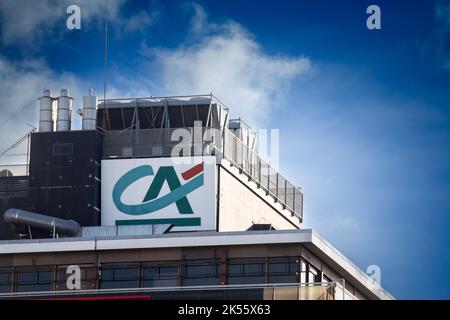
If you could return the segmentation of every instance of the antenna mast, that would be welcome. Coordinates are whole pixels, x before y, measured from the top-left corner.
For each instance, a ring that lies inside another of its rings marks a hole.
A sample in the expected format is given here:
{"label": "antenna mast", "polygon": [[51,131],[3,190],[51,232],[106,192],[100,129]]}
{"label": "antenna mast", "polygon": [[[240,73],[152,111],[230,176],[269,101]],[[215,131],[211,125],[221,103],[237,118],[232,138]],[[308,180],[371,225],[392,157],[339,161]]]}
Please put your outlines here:
{"label": "antenna mast", "polygon": [[108,40],[108,0],[105,0],[105,28],[104,47],[104,95],[104,103],[106,103],[106,96],[107,76],[107,68]]}

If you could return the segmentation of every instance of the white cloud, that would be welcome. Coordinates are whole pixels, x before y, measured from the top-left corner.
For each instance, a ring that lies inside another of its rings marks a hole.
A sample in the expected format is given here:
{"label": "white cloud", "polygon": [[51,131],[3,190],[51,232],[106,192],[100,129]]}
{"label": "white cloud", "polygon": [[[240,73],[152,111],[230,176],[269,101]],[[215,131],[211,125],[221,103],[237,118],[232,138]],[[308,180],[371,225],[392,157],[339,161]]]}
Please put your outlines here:
{"label": "white cloud", "polygon": [[191,31],[198,34],[202,33],[204,30],[208,29],[210,30],[215,27],[214,25],[208,22],[208,18],[206,13],[202,6],[196,3],[192,3],[191,6],[194,11],[194,14],[191,19]]}
{"label": "white cloud", "polygon": [[[46,36],[50,36],[55,29],[65,30],[66,26],[66,20],[69,15],[66,12],[67,7],[72,4],[80,6],[81,12],[81,29],[96,20],[102,22],[105,10],[104,6],[105,0],[27,0],[2,0],[0,3],[0,20],[2,24],[1,37],[1,41],[5,44],[31,44],[35,45]],[[122,8],[127,0],[110,0],[108,3],[108,20],[111,24],[115,24],[121,29],[130,32],[136,31],[148,26],[153,23],[154,14],[146,11],[139,11],[134,15],[122,17]],[[103,23],[98,25],[103,27]]]}
{"label": "white cloud", "polygon": [[[49,88],[53,89],[53,95],[58,97],[60,88],[68,88],[70,92],[71,96],[75,97],[74,104],[74,109],[78,108],[81,104],[81,97],[85,92],[87,93],[88,88],[79,88],[85,84],[71,74],[66,73],[58,74],[54,72],[41,60],[29,60],[21,62],[12,62],[1,56],[0,57],[0,113],[1,111],[0,120],[0,141],[0,151],[5,149],[20,137],[30,130],[28,123],[37,127],[38,125],[38,114],[39,104],[37,98],[42,95],[44,89]],[[0,163],[4,164],[10,162],[21,162],[20,159],[4,157],[0,159]],[[80,126],[80,120],[74,111],[72,116],[75,128]],[[25,145],[24,143],[19,150],[24,149]],[[15,149],[13,153],[18,153]]]}
{"label": "white cloud", "polygon": [[145,11],[141,11],[136,14],[128,18],[123,19],[124,27],[123,25],[123,30],[126,32],[131,32],[140,31],[144,30],[150,26],[154,23],[156,17],[156,13],[154,12]]}
{"label": "white cloud", "polygon": [[286,92],[288,85],[297,77],[306,73],[311,67],[309,59],[300,56],[292,57],[273,56],[265,54],[261,46],[249,32],[236,22],[230,21],[220,24],[210,24],[203,9],[198,5],[194,5],[195,13],[190,31],[195,39],[189,39],[189,43],[174,49],[152,49],[144,48],[143,53],[155,57],[155,64],[159,70],[158,75],[163,86],[178,94],[200,94],[212,92],[228,105],[235,116],[240,116],[256,125],[264,121]]}

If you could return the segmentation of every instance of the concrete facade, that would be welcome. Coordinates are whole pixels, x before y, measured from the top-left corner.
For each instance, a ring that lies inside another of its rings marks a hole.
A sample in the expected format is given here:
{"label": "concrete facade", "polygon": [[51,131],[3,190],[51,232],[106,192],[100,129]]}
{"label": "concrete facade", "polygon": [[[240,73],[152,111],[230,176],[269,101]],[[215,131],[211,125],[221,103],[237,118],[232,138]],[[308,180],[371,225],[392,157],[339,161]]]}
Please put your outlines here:
{"label": "concrete facade", "polygon": [[274,198],[268,195],[244,174],[240,173],[239,168],[232,166],[227,160],[223,160],[218,167],[218,228],[220,232],[237,231],[245,231],[254,224],[270,224],[277,230],[290,230],[299,228],[299,219],[294,216],[279,203],[275,202]]}

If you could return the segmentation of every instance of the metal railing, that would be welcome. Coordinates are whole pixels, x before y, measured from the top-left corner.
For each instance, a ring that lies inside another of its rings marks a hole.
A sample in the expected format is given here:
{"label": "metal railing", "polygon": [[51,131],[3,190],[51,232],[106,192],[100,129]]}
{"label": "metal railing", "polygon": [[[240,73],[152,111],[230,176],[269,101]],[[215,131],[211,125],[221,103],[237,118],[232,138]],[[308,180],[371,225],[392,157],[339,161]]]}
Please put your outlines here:
{"label": "metal railing", "polygon": [[236,299],[277,300],[335,300],[335,294],[336,282],[323,282],[321,283],[309,283],[267,284],[218,285],[208,286],[184,286],[170,287],[107,289],[78,290],[28,292],[0,293],[0,299],[23,298],[27,299],[34,298],[46,298],[50,299],[54,298],[73,297],[105,296],[110,295],[148,294],[151,299],[210,299],[217,300]]}
{"label": "metal railing", "polygon": [[237,137],[229,130],[225,128],[224,131],[223,154],[224,158],[240,169],[244,173],[261,188],[266,191],[267,194],[272,196],[276,202],[278,202],[302,221],[303,215],[303,195],[299,188],[296,187],[267,163],[253,150]]}
{"label": "metal railing", "polygon": [[[207,128],[201,128],[201,133],[199,139],[195,136],[197,131],[192,127],[185,128],[163,128],[151,129],[129,130],[125,131],[121,130],[111,130],[103,132],[103,158],[123,158],[146,157],[171,157],[175,146],[182,146],[185,153],[178,154],[175,156],[193,156],[210,155],[214,154],[213,150],[206,147],[213,144],[204,138],[205,132]],[[175,130],[186,130],[192,140],[186,141],[184,145],[179,141],[172,141],[172,135]],[[195,140],[202,141],[200,148],[191,142]]]}

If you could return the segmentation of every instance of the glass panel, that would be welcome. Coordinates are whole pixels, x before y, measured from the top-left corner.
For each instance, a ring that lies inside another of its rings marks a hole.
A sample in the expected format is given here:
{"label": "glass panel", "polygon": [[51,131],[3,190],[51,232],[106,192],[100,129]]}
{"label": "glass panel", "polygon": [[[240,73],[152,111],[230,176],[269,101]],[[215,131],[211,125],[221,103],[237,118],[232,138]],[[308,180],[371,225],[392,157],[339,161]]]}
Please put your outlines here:
{"label": "glass panel", "polygon": [[307,281],[306,272],[301,272],[300,277],[300,283],[306,283]]}
{"label": "glass panel", "polygon": [[175,276],[178,277],[178,266],[166,266],[162,267],[159,267],[160,277],[163,278],[171,278]]}
{"label": "glass panel", "polygon": [[154,279],[159,277],[159,268],[157,267],[145,267],[143,271],[144,279]]}
{"label": "glass panel", "polygon": [[289,265],[288,263],[283,261],[278,261],[280,262],[269,262],[268,270],[269,274],[280,274],[289,273]]}
{"label": "glass panel", "polygon": [[232,276],[228,277],[228,284],[264,284],[265,282],[265,276]]}
{"label": "glass panel", "polygon": [[298,277],[296,274],[293,274],[289,275],[285,275],[269,276],[268,279],[268,283],[298,283]]}
{"label": "glass panel", "polygon": [[34,271],[36,272],[28,271],[25,272],[18,272],[16,275],[16,288],[15,288],[17,292],[43,291],[52,291],[52,281],[53,271]]}
{"label": "glass panel", "polygon": [[305,260],[303,258],[301,261],[301,271],[303,272],[307,271],[307,265]]}
{"label": "glass panel", "polygon": [[321,275],[319,270],[310,264],[309,265],[309,275],[308,282],[310,283],[321,282]]}
{"label": "glass panel", "polygon": [[324,274],[322,274],[322,282],[328,283],[331,282],[331,279],[327,276]]}
{"label": "glass panel", "polygon": [[228,284],[260,284],[265,283],[265,261],[262,259],[251,259],[246,260],[230,260],[228,264]]}
{"label": "glass panel", "polygon": [[144,287],[174,287],[179,285],[179,269],[178,265],[174,265],[170,266],[147,266],[143,268]]}
{"label": "glass panel", "polygon": [[215,285],[220,285],[219,263],[215,262],[188,262],[185,266],[183,284],[186,286]]}
{"label": "glass panel", "polygon": [[12,277],[11,272],[3,272],[5,273],[0,273],[0,293],[6,293],[11,292]]}
{"label": "glass panel", "polygon": [[263,273],[263,269],[264,265],[260,263],[253,263],[249,264],[245,264],[244,267],[244,274],[247,275],[259,275]]}
{"label": "glass panel", "polygon": [[123,288],[135,288],[139,287],[139,266],[104,266],[101,268],[100,289]]}
{"label": "glass panel", "polygon": [[38,277],[38,273],[36,272],[19,272],[21,273],[17,273],[17,283],[20,284],[32,283],[37,282]]}
{"label": "glass panel", "polygon": [[278,258],[274,259],[269,259],[268,272],[270,274],[284,274],[288,273],[290,274],[294,273],[294,275],[297,271],[297,265],[298,263],[296,258]]}
{"label": "glass panel", "polygon": [[228,269],[228,274],[231,275],[241,275],[243,272],[243,265],[241,264],[229,264]]}
{"label": "glass panel", "polygon": [[274,300],[298,300],[299,288],[297,287],[280,287],[274,289]]}
{"label": "glass panel", "polygon": [[269,259],[268,270],[268,283],[297,283],[299,279],[297,274],[298,264],[296,258],[276,258],[274,259]]}

